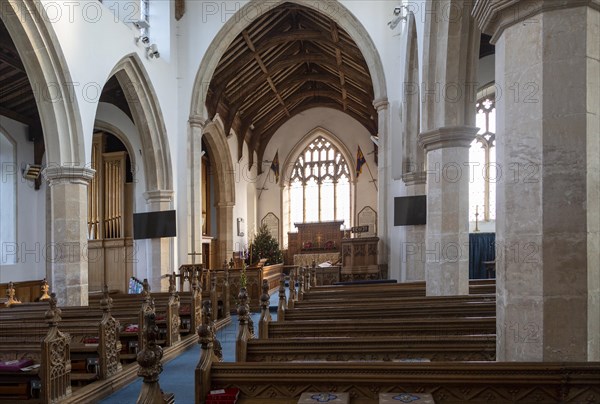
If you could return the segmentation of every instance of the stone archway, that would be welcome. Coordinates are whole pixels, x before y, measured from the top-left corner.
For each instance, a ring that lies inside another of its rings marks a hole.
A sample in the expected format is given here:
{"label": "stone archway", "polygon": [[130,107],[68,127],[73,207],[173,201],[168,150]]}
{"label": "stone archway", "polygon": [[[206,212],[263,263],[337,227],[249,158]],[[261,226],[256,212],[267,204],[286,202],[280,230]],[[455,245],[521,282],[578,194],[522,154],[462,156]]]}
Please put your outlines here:
{"label": "stone archway", "polygon": [[[216,186],[217,230],[218,254],[213,267],[220,266],[224,260],[229,260],[233,251],[233,208],[235,204],[235,173],[230,150],[221,120],[190,120],[191,133],[190,138],[190,167],[188,187],[188,201],[191,209],[188,221],[188,250],[196,254],[202,251],[202,186],[201,182],[202,140],[209,149],[210,156],[214,166],[216,178]],[[191,255],[188,259],[191,263],[197,262],[195,256]],[[202,261],[206,263],[206,258]]]}
{"label": "stone archway", "polygon": [[43,11],[38,8],[39,2],[31,0],[7,0],[3,7],[0,16],[16,46],[32,86],[37,89],[34,93],[45,139],[46,158],[50,167],[70,166],[83,167],[86,162],[82,129],[77,101],[72,92],[73,88],[68,85],[72,82],[62,51],[58,45],[58,40],[51,26],[44,20]]}
{"label": "stone archway", "polygon": [[[232,40],[237,36],[259,16],[267,13],[275,7],[284,3],[296,3],[315,10],[329,17],[348,33],[353,39],[363,55],[369,66],[373,84],[375,102],[387,100],[387,89],[384,71],[380,56],[369,34],[356,17],[344,6],[339,1],[318,2],[307,0],[277,0],[266,3],[261,0],[251,0],[226,22],[214,39],[203,57],[199,70],[195,79],[192,97],[190,117],[200,119],[208,116],[206,109],[206,102],[208,87],[204,85],[207,78],[212,77],[219,62]],[[243,18],[249,14],[254,18]]]}
{"label": "stone archway", "polygon": [[143,164],[146,177],[146,192],[161,191],[168,191],[173,189],[172,165],[167,134],[160,106],[155,92],[140,59],[137,54],[130,54],[119,61],[115,66],[109,76],[115,75],[125,93],[133,117],[134,123],[138,131],[142,145]]}
{"label": "stone archway", "polygon": [[87,167],[82,127],[77,101],[74,96],[71,78],[57,38],[50,24],[45,21],[40,3],[32,0],[7,0],[3,5],[0,16],[16,47],[32,87],[36,89],[34,94],[44,137],[47,165],[42,174],[49,182],[50,205],[47,222],[46,259],[46,272],[60,305],[86,305],[88,301],[88,266],[86,254],[87,238],[87,186],[95,171]]}
{"label": "stone archway", "polygon": [[[197,250],[195,238],[193,229],[201,228],[200,220],[193,202],[198,196],[197,184],[194,184],[194,172],[200,165],[199,159],[200,153],[200,128],[209,117],[206,105],[208,88],[206,81],[212,78],[219,62],[233,40],[258,17],[267,13],[275,7],[287,2],[302,5],[323,14],[335,22],[350,35],[363,55],[369,67],[374,93],[373,103],[378,113],[379,129],[379,135],[383,146],[379,157],[380,165],[380,178],[386,178],[389,153],[386,149],[388,133],[388,109],[386,81],[380,56],[368,32],[356,17],[344,6],[339,1],[318,2],[307,0],[276,0],[267,4],[260,0],[251,0],[226,22],[221,30],[217,34],[204,55],[194,82],[190,113],[191,137],[189,143],[191,147],[190,166],[191,170],[190,199],[192,209],[190,217],[191,240],[193,251]],[[387,234],[387,191],[383,188],[379,193],[379,221],[378,226],[381,243],[380,248],[380,263],[386,265],[388,261]],[[254,18],[243,18],[250,14]],[[229,227],[234,226],[231,222]]]}
{"label": "stone archway", "polygon": [[[115,75],[123,91],[132,114],[133,121],[139,135],[142,149],[141,163],[143,167],[145,184],[144,198],[148,201],[147,211],[160,211],[172,209],[173,186],[172,162],[166,129],[158,99],[142,63],[137,54],[130,54],[121,59],[109,74],[109,78]],[[146,277],[154,290],[167,289],[168,283],[164,275],[170,272],[173,265],[171,253],[173,241],[169,239],[154,239],[147,241],[148,254],[147,272],[140,274],[138,269],[138,276]]]}

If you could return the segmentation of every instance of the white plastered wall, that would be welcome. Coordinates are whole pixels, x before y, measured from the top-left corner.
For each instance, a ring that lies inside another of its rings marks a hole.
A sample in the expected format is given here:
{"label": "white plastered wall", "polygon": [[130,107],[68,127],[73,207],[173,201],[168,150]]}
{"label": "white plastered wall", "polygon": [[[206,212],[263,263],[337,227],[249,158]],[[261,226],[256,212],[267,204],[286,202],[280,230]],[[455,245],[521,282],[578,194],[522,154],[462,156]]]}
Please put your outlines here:
{"label": "white plastered wall", "polygon": [[[5,283],[11,281],[15,282],[36,279],[43,279],[46,275],[46,253],[50,254],[50,250],[47,250],[46,233],[43,229],[46,218],[46,198],[47,186],[43,180],[39,191],[34,190],[34,182],[22,178],[21,167],[26,164],[34,164],[34,143],[28,141],[28,126],[0,115],[0,130],[15,143],[16,151],[15,171],[17,193],[16,197],[17,215],[16,246],[2,245],[5,252],[15,252],[10,258],[11,264],[4,264],[0,261],[0,283]],[[8,163],[3,160],[2,164]]]}

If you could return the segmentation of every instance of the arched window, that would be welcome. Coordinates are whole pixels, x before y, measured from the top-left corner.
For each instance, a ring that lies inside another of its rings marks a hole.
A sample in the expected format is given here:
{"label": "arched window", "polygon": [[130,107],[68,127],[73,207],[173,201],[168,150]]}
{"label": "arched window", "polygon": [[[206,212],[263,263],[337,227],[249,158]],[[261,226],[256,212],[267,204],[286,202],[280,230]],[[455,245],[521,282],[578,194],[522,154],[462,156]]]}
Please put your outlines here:
{"label": "arched window", "polygon": [[16,263],[16,252],[17,206],[16,200],[17,190],[17,178],[16,159],[16,150],[15,145],[10,138],[0,132],[0,248],[0,264],[4,265]]}
{"label": "arched window", "polygon": [[476,105],[476,126],[480,128],[475,140],[472,142],[470,150],[470,162],[472,166],[471,172],[473,176],[470,181],[469,216],[470,221],[488,222],[495,221],[496,214],[495,210],[496,188],[496,152],[495,148],[496,114],[495,100],[493,96],[487,96],[480,99]]}
{"label": "arched window", "polygon": [[344,221],[343,226],[347,227],[351,226],[350,217],[350,173],[348,165],[341,153],[333,144],[322,136],[318,136],[300,155],[295,163],[291,172],[289,189],[290,223],[289,229],[293,229],[293,223],[321,222],[337,220]]}

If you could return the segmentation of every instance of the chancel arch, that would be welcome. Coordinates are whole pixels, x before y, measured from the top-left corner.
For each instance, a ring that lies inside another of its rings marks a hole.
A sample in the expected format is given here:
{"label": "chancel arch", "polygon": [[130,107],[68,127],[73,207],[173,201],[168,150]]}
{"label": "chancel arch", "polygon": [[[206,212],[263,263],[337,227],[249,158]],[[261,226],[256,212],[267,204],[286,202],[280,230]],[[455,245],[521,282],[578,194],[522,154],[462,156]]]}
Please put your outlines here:
{"label": "chancel arch", "polygon": [[[315,107],[325,107],[339,110],[360,123],[372,135],[387,136],[387,95],[382,63],[369,34],[359,21],[339,2],[331,2],[324,8],[317,3],[303,0],[273,2],[267,8],[262,1],[250,1],[228,20],[213,40],[203,58],[194,83],[190,115],[191,133],[190,144],[196,147],[191,153],[189,166],[196,172],[201,151],[197,139],[204,123],[220,118],[225,138],[235,133],[237,140],[237,159],[241,160],[246,143],[250,170],[257,161],[257,175],[263,174],[266,148],[278,130],[290,119]],[[192,215],[190,228],[202,228],[197,218],[202,213],[197,205]],[[190,200],[200,198],[191,181]],[[198,249],[198,236],[191,236],[195,245],[194,250]],[[382,235],[386,234],[386,226],[378,226]],[[251,10],[253,18],[242,18]]]}

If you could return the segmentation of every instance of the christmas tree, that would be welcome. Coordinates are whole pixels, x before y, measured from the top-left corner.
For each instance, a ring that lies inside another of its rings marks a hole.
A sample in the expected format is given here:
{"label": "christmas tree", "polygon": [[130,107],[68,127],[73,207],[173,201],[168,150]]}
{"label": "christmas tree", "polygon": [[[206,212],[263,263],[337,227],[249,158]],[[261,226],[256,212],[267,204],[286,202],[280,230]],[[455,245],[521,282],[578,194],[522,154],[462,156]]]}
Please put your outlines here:
{"label": "christmas tree", "polygon": [[265,265],[271,265],[283,262],[282,252],[281,251],[278,243],[271,234],[267,226],[263,224],[261,225],[255,238],[251,245],[251,257],[248,258],[253,261],[248,264],[252,264],[263,258],[267,259]]}

